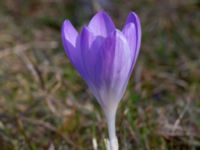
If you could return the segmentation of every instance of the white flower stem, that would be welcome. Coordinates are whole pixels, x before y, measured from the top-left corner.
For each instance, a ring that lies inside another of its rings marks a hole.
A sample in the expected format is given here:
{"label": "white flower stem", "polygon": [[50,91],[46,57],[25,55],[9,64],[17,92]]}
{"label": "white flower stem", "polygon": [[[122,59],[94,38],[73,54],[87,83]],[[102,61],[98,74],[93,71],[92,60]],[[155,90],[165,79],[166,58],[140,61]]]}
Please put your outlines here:
{"label": "white flower stem", "polygon": [[115,109],[108,111],[104,111],[105,113],[106,118],[108,126],[109,141],[107,143],[107,150],[117,150],[119,149],[118,146],[119,148],[118,144],[118,140],[116,134],[115,122],[116,118],[115,120],[116,116],[116,109]]}

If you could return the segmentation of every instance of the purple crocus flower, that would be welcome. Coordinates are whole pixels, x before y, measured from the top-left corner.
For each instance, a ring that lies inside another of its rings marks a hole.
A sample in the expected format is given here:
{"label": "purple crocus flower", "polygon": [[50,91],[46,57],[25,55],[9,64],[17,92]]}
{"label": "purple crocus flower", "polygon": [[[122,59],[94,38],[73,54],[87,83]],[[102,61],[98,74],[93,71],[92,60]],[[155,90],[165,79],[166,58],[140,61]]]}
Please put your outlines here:
{"label": "purple crocus flower", "polygon": [[138,56],[140,47],[141,39],[141,28],[140,21],[137,15],[133,11],[128,15],[127,19],[122,31],[118,30],[115,26],[111,19],[106,12],[101,11],[96,14],[89,23],[89,26],[84,26],[79,34],[73,26],[69,20],[65,20],[62,26],[62,40],[65,51],[71,62],[79,73],[83,78],[96,98],[98,102],[101,106],[105,114],[108,123],[110,143],[110,150],[117,150],[118,148],[117,138],[115,132],[115,121],[116,111],[119,103],[124,93],[128,83],[130,77]]}

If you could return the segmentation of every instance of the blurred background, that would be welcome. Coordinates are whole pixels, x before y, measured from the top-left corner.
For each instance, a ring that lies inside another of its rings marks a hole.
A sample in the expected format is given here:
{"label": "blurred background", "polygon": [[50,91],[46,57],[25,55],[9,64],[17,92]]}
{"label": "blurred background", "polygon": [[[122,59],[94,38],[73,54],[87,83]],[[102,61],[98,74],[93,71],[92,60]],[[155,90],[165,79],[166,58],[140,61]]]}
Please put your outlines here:
{"label": "blurred background", "polygon": [[117,27],[121,29],[129,12],[134,11],[140,16],[143,30],[141,52],[126,92],[118,110],[117,119],[117,133],[122,150],[200,150],[200,144],[200,3],[196,0],[90,0],[0,0],[0,7],[0,150],[95,150],[96,141],[100,150],[105,150],[104,140],[107,136],[106,122],[99,106],[81,78],[69,62],[64,52],[61,42],[60,28],[64,19],[68,18],[79,31],[83,25],[87,24],[93,15],[100,10],[106,10],[113,19]]}

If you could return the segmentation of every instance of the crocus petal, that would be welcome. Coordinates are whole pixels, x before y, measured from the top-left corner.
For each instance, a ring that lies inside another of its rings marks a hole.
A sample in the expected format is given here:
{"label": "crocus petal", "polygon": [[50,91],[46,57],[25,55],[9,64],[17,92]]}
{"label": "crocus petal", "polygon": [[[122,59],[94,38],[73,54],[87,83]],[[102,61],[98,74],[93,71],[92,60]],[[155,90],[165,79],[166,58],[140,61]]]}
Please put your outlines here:
{"label": "crocus petal", "polygon": [[81,53],[83,60],[83,64],[88,75],[92,81],[95,81],[94,77],[95,71],[95,67],[97,62],[95,61],[97,60],[100,48],[101,45],[104,39],[103,37],[99,36],[94,36],[92,32],[86,27],[84,27],[81,33]]}
{"label": "crocus petal", "polygon": [[92,32],[86,27],[84,27],[81,32],[80,35],[80,44],[81,54],[82,58],[83,66],[85,73],[88,78],[86,80],[88,81],[86,81],[88,85],[94,94],[97,99],[99,99],[99,97],[96,86],[95,85],[95,68],[97,64],[97,61],[96,61],[98,57],[99,49],[103,40],[103,38],[98,36],[94,36]]}
{"label": "crocus petal", "polygon": [[98,72],[96,72],[96,85],[99,89],[99,92],[101,96],[102,103],[107,105],[103,106],[104,107],[110,107],[114,105],[118,104],[124,93],[124,88],[126,87],[127,81],[126,83],[128,76],[129,78],[129,73],[131,66],[131,64],[130,49],[126,39],[122,33],[120,31],[116,30],[115,32],[106,38],[100,49],[99,57],[97,61],[102,63],[98,63],[98,66],[96,66]]}
{"label": "crocus petal", "polygon": [[71,23],[71,22],[67,20],[63,22],[62,29],[62,41],[65,51],[69,58],[71,62],[82,77],[86,80],[87,77],[82,64],[81,50],[79,45],[80,45],[78,41],[79,41],[80,37],[78,34],[78,33]]}
{"label": "crocus petal", "polygon": [[[128,42],[130,49],[130,54],[131,52],[130,56],[131,54],[132,63],[134,63],[136,55],[137,50],[136,49],[136,43],[137,45],[136,40],[137,40],[136,29],[135,24],[131,23],[127,23],[129,24],[126,24],[122,31]],[[133,64],[132,67],[133,69]]]}
{"label": "crocus petal", "polygon": [[77,50],[75,49],[76,43],[76,41],[78,34],[76,30],[73,26],[69,20],[65,20],[62,26],[62,41],[65,51],[69,58],[73,65],[74,64],[75,64],[77,60],[77,56],[79,55]]}
{"label": "crocus petal", "polygon": [[65,20],[62,27],[62,33],[63,35],[66,39],[68,41],[74,46],[75,46],[77,37],[78,35],[78,33],[69,20]]}
{"label": "crocus petal", "polygon": [[136,55],[134,59],[134,65],[136,61],[138,56],[141,43],[141,25],[140,20],[136,13],[132,12],[130,13],[129,14],[127,18],[126,23],[126,25],[125,26],[130,23],[131,23],[135,24],[136,30],[136,48],[135,52],[136,50]]}
{"label": "crocus petal", "polygon": [[101,36],[106,37],[107,35],[115,30],[115,26],[113,22],[112,23],[112,19],[108,16],[106,12],[100,11],[102,12],[97,13],[92,19],[89,24],[88,27],[94,35],[99,36],[97,35]]}

